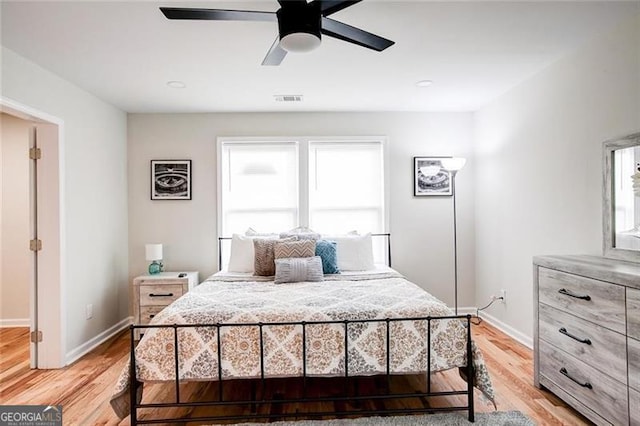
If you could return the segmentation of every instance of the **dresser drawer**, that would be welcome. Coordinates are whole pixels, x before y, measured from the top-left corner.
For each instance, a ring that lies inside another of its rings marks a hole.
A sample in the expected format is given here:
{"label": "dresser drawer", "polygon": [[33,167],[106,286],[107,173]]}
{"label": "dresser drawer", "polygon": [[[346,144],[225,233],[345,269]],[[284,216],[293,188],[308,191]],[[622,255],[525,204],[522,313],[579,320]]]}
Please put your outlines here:
{"label": "dresser drawer", "polygon": [[629,379],[629,386],[634,389],[640,392],[640,341],[630,338],[629,337],[627,341],[628,345],[628,357]]}
{"label": "dresser drawer", "polygon": [[589,365],[603,371],[622,383],[627,381],[627,362],[625,354],[626,348],[626,337],[623,335],[561,311],[547,305],[539,304],[539,337],[570,354]]}
{"label": "dresser drawer", "polygon": [[142,306],[140,309],[140,324],[144,325],[149,323],[165,306]]}
{"label": "dresser drawer", "polygon": [[636,339],[640,340],[640,290],[635,289],[627,288],[627,335]]}
{"label": "dresser drawer", "polygon": [[625,288],[621,286],[545,268],[539,266],[539,301],[546,304],[579,317],[593,322],[621,333],[626,333],[625,308]]}
{"label": "dresser drawer", "polygon": [[630,423],[631,426],[640,426],[640,392],[632,389],[630,389],[629,394]]}
{"label": "dresser drawer", "polygon": [[161,285],[140,285],[139,289],[140,293],[140,306],[165,306],[177,299],[183,294],[183,284],[177,284],[169,285],[163,284]]}
{"label": "dresser drawer", "polygon": [[[624,425],[628,423],[627,387],[609,376],[593,368],[558,349],[546,342],[541,340],[539,345],[540,355],[540,374],[551,381],[585,405],[615,425]],[[580,385],[588,383],[589,387]],[[563,374],[563,370],[567,375]]]}

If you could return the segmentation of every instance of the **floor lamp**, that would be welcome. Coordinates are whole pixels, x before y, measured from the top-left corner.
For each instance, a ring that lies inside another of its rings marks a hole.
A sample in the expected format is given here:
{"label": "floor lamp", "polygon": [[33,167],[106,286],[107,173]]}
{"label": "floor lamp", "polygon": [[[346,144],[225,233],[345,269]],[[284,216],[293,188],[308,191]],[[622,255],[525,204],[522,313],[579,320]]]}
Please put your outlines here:
{"label": "floor lamp", "polygon": [[458,315],[458,282],[457,247],[457,228],[456,205],[456,200],[455,179],[457,172],[463,168],[466,162],[466,158],[454,157],[452,158],[443,158],[441,161],[442,167],[450,173],[451,177],[451,187],[453,202],[453,226],[454,234],[453,232],[454,248],[454,282],[455,294],[454,298],[455,314]]}

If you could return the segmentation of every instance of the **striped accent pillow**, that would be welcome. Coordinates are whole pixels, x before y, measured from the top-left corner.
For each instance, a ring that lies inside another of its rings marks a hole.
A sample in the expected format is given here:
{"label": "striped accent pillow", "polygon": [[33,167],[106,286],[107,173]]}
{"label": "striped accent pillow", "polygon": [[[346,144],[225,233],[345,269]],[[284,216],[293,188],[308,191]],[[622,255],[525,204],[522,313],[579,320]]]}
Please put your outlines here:
{"label": "striped accent pillow", "polygon": [[321,257],[317,256],[312,257],[298,258],[283,258],[275,260],[276,269],[274,283],[278,284],[283,283],[306,282],[318,282],[324,280]]}
{"label": "striped accent pillow", "polygon": [[304,240],[285,242],[280,241],[276,242],[274,249],[275,259],[286,258],[298,258],[311,257],[315,255],[316,245],[316,241],[314,240],[307,239]]}

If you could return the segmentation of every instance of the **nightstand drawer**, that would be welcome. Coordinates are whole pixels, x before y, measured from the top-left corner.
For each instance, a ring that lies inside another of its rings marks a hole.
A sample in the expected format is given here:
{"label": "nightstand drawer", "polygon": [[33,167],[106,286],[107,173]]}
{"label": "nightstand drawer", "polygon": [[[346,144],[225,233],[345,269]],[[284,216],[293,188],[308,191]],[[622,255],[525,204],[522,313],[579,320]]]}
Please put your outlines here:
{"label": "nightstand drawer", "polygon": [[144,325],[149,323],[165,306],[140,306],[140,324]]}
{"label": "nightstand drawer", "polygon": [[626,382],[627,374],[626,357],[620,355],[626,352],[626,336],[566,313],[544,304],[539,304],[539,337],[589,365],[603,371],[622,383]]}
{"label": "nightstand drawer", "polygon": [[540,344],[541,357],[540,362],[540,373],[583,404],[614,424],[619,425],[628,425],[627,385],[621,383],[554,347],[541,339]]}
{"label": "nightstand drawer", "polygon": [[539,267],[539,301],[546,304],[579,317],[624,334],[626,330],[625,311],[625,288],[621,286],[545,268]]}
{"label": "nightstand drawer", "polygon": [[166,306],[183,295],[183,286],[180,284],[172,284],[170,285],[163,284],[159,285],[142,285],[139,287],[140,295],[140,306],[159,306],[157,305]]}

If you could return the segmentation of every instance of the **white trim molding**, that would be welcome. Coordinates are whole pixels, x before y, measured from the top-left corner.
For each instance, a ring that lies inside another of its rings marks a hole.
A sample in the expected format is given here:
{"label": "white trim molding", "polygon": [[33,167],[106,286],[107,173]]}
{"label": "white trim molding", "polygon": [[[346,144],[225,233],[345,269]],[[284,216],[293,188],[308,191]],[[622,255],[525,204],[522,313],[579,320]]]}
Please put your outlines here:
{"label": "white trim molding", "polygon": [[94,337],[81,345],[70,351],[66,355],[65,365],[69,365],[76,361],[99,346],[100,345],[116,335],[133,323],[133,317],[131,316],[124,319],[118,323]]}
{"label": "white trim molding", "polygon": [[481,311],[479,317],[488,323],[503,332],[528,348],[533,350],[533,337],[528,336],[505,323],[491,315]]}
{"label": "white trim molding", "polygon": [[0,328],[25,327],[30,327],[30,320],[29,318],[25,318],[23,319],[0,319]]}

